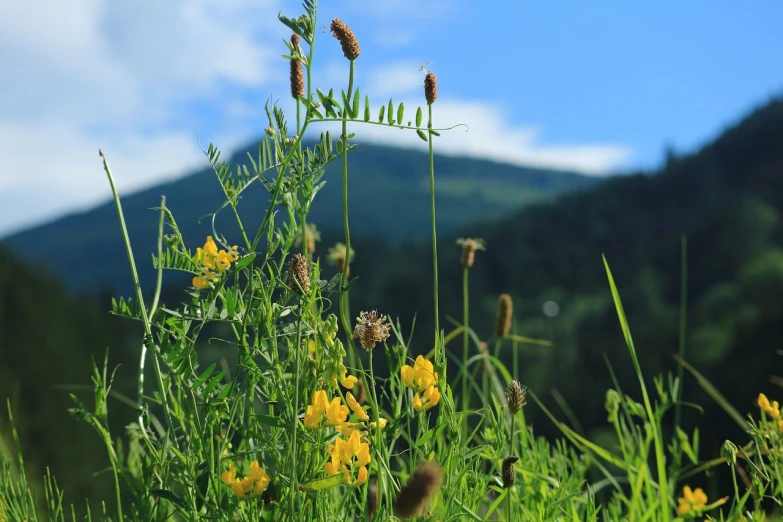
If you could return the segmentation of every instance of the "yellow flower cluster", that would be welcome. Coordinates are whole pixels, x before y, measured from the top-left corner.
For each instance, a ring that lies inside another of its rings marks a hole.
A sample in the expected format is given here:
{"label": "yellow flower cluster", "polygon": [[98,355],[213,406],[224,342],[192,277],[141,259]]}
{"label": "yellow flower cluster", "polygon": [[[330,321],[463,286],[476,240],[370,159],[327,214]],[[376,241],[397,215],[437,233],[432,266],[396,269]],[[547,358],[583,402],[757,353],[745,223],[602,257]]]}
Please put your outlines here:
{"label": "yellow flower cluster", "polygon": [[338,426],[346,422],[349,412],[348,407],[344,406],[340,398],[336,397],[329,401],[325,390],[318,390],[313,394],[311,404],[307,406],[304,419],[304,423],[307,428],[314,429],[318,428],[322,419],[323,414],[326,414],[328,426]]}
{"label": "yellow flower cluster", "polygon": [[345,484],[356,487],[366,482],[368,475],[367,465],[371,462],[369,443],[362,442],[358,431],[353,431],[347,440],[339,436],[328,446],[327,450],[331,458],[324,466],[324,471],[330,476],[343,473]]}
{"label": "yellow flower cluster", "polygon": [[401,370],[401,377],[404,384],[416,392],[413,401],[413,406],[416,411],[420,411],[430,409],[438,404],[440,397],[440,393],[437,387],[438,375],[434,370],[432,362],[419,355],[415,361],[414,366],[404,365]]}
{"label": "yellow flower cluster", "polygon": [[195,288],[200,289],[205,289],[211,287],[210,282],[214,282],[219,278],[219,274],[226,271],[234,261],[238,260],[237,246],[233,246],[231,251],[219,250],[211,235],[207,237],[204,246],[197,248],[197,252],[193,259],[196,264],[202,267],[202,272],[205,276],[197,276],[193,278],[192,283]]}
{"label": "yellow flower cluster", "polygon": [[257,461],[253,461],[250,465],[249,472],[251,473],[242,479],[236,478],[236,469],[232,463],[229,470],[221,474],[221,478],[224,484],[230,487],[238,499],[247,499],[249,493],[251,497],[258,497],[265,491],[271,480],[264,470],[259,465]]}
{"label": "yellow flower cluster", "polygon": [[706,495],[702,489],[697,487],[695,491],[688,486],[683,487],[683,496],[678,499],[678,506],[677,511],[679,515],[684,515],[698,512],[704,509],[707,503],[708,499]]}
{"label": "yellow flower cluster", "polygon": [[765,394],[760,393],[758,399],[758,404],[761,409],[768,415],[773,419],[777,421],[778,430],[783,432],[783,419],[781,419],[780,405],[779,405],[778,401],[772,401],[771,404]]}

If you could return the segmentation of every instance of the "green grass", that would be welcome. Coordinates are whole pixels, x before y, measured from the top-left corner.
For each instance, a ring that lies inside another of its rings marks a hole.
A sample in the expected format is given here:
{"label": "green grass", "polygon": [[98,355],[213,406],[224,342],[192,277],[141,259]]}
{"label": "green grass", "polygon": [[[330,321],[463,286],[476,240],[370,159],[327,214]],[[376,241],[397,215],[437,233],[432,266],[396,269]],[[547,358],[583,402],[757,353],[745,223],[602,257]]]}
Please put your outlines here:
{"label": "green grass", "polygon": [[[92,427],[108,454],[115,495],[100,513],[87,513],[87,520],[140,521],[375,520],[596,520],[763,519],[783,497],[783,427],[777,402],[743,416],[688,363],[684,344],[679,354],[682,367],[747,430],[746,440],[725,443],[717,455],[700,451],[698,428],[687,432],[672,417],[677,409],[691,406],[679,394],[685,373],[645,376],[623,307],[617,284],[604,258],[609,290],[638,382],[639,390],[606,389],[607,430],[613,434],[611,442],[591,440],[575,426],[579,415],[565,407],[567,423],[543,405],[542,390],[528,390],[532,402],[519,411],[508,406],[506,393],[518,368],[507,368],[498,354],[517,343],[548,344],[499,327],[494,334],[470,329],[467,268],[464,274],[464,321],[440,330],[436,216],[436,165],[433,152],[439,136],[437,102],[417,109],[389,104],[373,107],[360,95],[361,77],[354,78],[353,56],[345,93],[312,89],[298,99],[295,137],[280,107],[267,107],[268,127],[258,160],[246,171],[231,170],[211,145],[207,154],[225,200],[224,207],[242,232],[240,246],[225,243],[218,227],[199,249],[185,240],[165,199],[161,202],[156,254],[157,290],[149,305],[145,302],[119,196],[115,193],[116,208],[136,292],[134,299],[115,299],[111,311],[141,324],[137,395],[125,401],[137,406],[138,418],[124,433],[112,433],[108,419],[114,374],[106,359],[93,367],[94,398],[90,405],[74,396],[72,414]],[[434,327],[431,346],[409,346],[410,329],[384,316],[381,302],[376,313],[348,310],[348,293],[362,292],[362,282],[349,277],[349,266],[329,281],[321,278],[321,258],[297,257],[296,239],[304,227],[328,163],[341,161],[345,242],[350,250],[349,187],[353,133],[370,124],[407,130],[427,140],[432,240]],[[0,517],[6,520],[76,520],[74,509],[63,505],[62,493],[49,473],[40,492],[28,481],[19,440],[13,429],[14,450],[4,443],[0,473]],[[286,49],[295,60],[302,60],[309,80],[318,26],[316,5],[306,0],[302,17],[280,20],[302,38],[302,49]],[[194,285],[181,289],[186,300],[176,309],[158,301],[166,271],[188,272]],[[730,467],[734,488],[712,499],[690,485],[718,466]],[[526,421],[525,408],[540,408],[562,434],[552,441],[539,437]],[[343,124],[339,143],[326,132],[313,148],[302,145],[305,129],[329,121]],[[266,205],[258,230],[245,230],[240,207]],[[240,198],[251,185],[266,189],[268,201]],[[207,341],[216,361],[208,365],[196,347]],[[480,339],[492,339],[495,350],[483,349]],[[406,110],[416,126],[401,125]],[[113,188],[113,174],[104,156],[105,171]],[[152,368],[154,382],[143,380],[147,368]]]}

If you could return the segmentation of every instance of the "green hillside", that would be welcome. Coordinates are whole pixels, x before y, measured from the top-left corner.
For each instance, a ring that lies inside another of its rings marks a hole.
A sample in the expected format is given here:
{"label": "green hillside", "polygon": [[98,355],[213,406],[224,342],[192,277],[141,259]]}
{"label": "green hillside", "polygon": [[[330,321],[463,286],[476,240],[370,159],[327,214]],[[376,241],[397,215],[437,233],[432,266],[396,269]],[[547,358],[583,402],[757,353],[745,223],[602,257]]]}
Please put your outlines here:
{"label": "green hillside", "polygon": [[[385,242],[418,241],[426,239],[429,233],[429,209],[428,163],[426,153],[367,144],[362,144],[351,154],[350,217],[355,235],[382,237]],[[438,156],[436,160],[439,183],[438,203],[439,227],[443,233],[451,233],[478,221],[505,215],[529,203],[549,200],[562,193],[595,185],[598,179],[570,172],[519,167],[478,159]],[[109,286],[124,292],[130,288],[125,256],[113,204],[108,203],[8,237],[1,242],[24,259],[45,262],[73,289],[92,291]],[[211,170],[205,169],[189,176],[133,194],[121,195],[136,255],[155,251],[158,215],[149,209],[159,205],[161,195],[165,195],[186,240],[199,245],[211,231],[209,219],[198,220],[222,204],[220,186]],[[326,184],[316,198],[309,220],[325,232],[342,230],[342,201],[339,165],[330,163],[324,178]],[[257,182],[245,195],[246,204],[240,207],[245,224],[258,223],[269,196]],[[233,218],[226,212],[218,215],[217,225],[222,234],[232,238]],[[258,155],[249,149],[235,154],[229,164],[248,164],[247,152]],[[149,263],[141,261],[142,280],[152,281]]]}
{"label": "green hillside", "polygon": [[[464,227],[458,235],[485,237],[489,251],[479,252],[471,276],[472,313],[471,324],[483,340],[491,335],[497,294],[508,292],[514,297],[517,332],[554,341],[553,349],[524,348],[521,367],[526,383],[536,390],[559,389],[585,427],[605,425],[604,392],[610,385],[604,354],[612,361],[622,384],[632,390],[637,388],[614,310],[601,257],[604,253],[614,273],[647,378],[675,365],[671,354],[677,353],[680,297],[681,235],[688,238],[688,295],[687,358],[726,391],[740,411],[748,411],[759,392],[781,395],[769,382],[770,374],[778,373],[783,361],[776,353],[783,345],[783,228],[780,217],[783,206],[783,99],[777,97],[694,154],[671,158],[661,171],[613,178],[590,190],[566,196],[552,203],[533,206],[488,226]],[[431,331],[431,296],[423,291],[431,277],[426,248],[386,251],[376,244],[357,257],[356,272],[365,291],[354,294],[356,308],[384,305],[384,313],[401,317],[403,326],[412,324],[415,312],[418,332]],[[441,238],[441,308],[442,314],[461,319],[461,279],[460,252],[453,238]],[[707,404],[707,423],[725,424],[727,418],[703,392],[700,404]],[[557,317],[545,317],[541,306],[550,299],[560,307]],[[698,393],[696,384],[690,379],[687,393]],[[727,432],[704,435],[727,438]],[[509,346],[502,351],[509,358]]]}

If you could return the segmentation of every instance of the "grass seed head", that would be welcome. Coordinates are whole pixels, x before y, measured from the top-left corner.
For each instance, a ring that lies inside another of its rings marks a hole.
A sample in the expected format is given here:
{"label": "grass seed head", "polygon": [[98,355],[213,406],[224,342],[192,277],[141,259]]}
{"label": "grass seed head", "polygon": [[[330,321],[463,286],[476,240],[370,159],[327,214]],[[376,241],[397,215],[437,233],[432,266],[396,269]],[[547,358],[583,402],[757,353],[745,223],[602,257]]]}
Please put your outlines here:
{"label": "grass seed head", "polygon": [[475,252],[478,250],[486,250],[484,242],[482,239],[465,238],[460,238],[456,241],[458,245],[462,246],[462,253],[461,262],[463,267],[468,268],[473,267],[475,256]]}
{"label": "grass seed head", "polygon": [[512,319],[513,307],[511,296],[508,294],[501,294],[499,297],[496,321],[495,326],[495,333],[498,338],[506,337],[510,333]]}
{"label": "grass seed head", "polygon": [[432,104],[436,101],[438,93],[437,88],[437,81],[434,73],[430,71],[427,74],[424,81],[425,97],[428,105]]}
{"label": "grass seed head", "polygon": [[289,264],[289,276],[292,282],[292,286],[295,292],[300,293],[309,294],[310,290],[310,280],[308,263],[305,257],[302,254],[298,253],[294,255]]}
{"label": "grass seed head", "polygon": [[[291,96],[295,99],[305,94],[305,86],[302,62],[297,59],[292,59],[290,62],[290,78]],[[294,33],[290,39],[296,53],[299,53],[299,36]]]}
{"label": "grass seed head", "polygon": [[338,18],[334,18],[330,27],[334,37],[340,42],[345,57],[350,60],[355,60],[360,54],[360,47],[358,41],[350,28]]}
{"label": "grass seed head", "polygon": [[501,473],[501,477],[503,484],[504,488],[509,488],[514,485],[515,479],[515,473],[514,464],[520,459],[515,456],[509,456],[503,460],[502,464]]}
{"label": "grass seed head", "polygon": [[405,519],[423,514],[427,508],[429,502],[432,497],[441,486],[443,478],[441,467],[432,462],[426,462],[418,466],[406,484],[402,487],[395,500],[394,505],[394,514],[398,517]]}
{"label": "grass seed head", "polygon": [[526,398],[526,388],[517,381],[513,379],[509,384],[508,388],[507,401],[509,411],[513,415],[520,411],[525,404]]}

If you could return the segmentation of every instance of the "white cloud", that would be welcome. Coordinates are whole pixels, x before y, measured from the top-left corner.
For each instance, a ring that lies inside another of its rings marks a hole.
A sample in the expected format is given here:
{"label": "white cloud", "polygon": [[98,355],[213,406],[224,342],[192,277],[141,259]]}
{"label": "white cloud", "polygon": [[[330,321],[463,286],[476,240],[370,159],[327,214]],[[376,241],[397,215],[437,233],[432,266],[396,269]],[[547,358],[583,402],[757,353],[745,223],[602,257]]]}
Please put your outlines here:
{"label": "white cloud", "polygon": [[210,136],[224,148],[237,145],[264,125],[257,123],[262,111],[251,112],[239,97],[223,96],[225,90],[258,89],[287,74],[287,68],[275,48],[288,31],[275,19],[280,7],[272,0],[182,0],[162,2],[155,0],[30,0],[23,2],[0,2],[0,69],[13,81],[0,81],[0,201],[0,234],[106,198],[109,192],[96,150],[103,146],[116,172],[118,185],[124,193],[205,164],[196,140],[199,127],[218,120],[192,110],[195,103],[211,104],[213,111],[219,111],[223,129]]}

